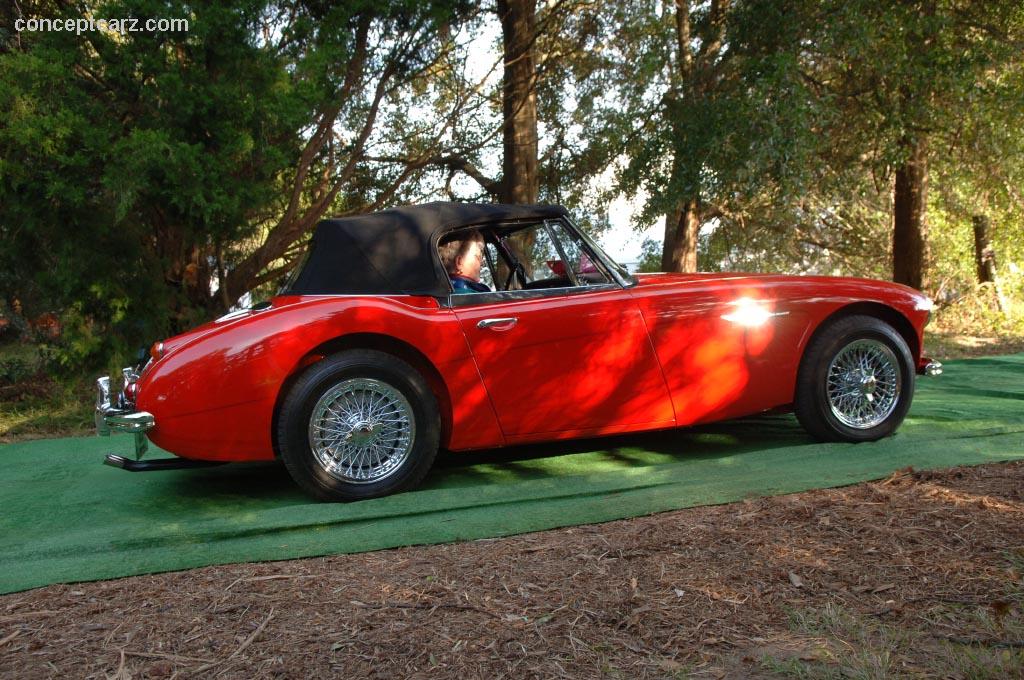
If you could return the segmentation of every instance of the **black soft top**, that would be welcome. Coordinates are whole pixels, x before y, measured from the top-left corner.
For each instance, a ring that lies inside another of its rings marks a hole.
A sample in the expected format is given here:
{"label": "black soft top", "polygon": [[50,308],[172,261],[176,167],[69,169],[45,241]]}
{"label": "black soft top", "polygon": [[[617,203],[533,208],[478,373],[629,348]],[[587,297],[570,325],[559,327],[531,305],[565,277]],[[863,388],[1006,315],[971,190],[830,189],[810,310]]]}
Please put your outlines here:
{"label": "black soft top", "polygon": [[449,280],[437,256],[437,241],[446,233],[457,228],[503,221],[558,218],[567,214],[562,206],[541,205],[477,204],[446,202],[435,202],[344,218],[323,220],[318,224],[311,240],[309,256],[301,270],[282,293],[294,295],[327,294],[397,294],[445,296],[451,292]]}

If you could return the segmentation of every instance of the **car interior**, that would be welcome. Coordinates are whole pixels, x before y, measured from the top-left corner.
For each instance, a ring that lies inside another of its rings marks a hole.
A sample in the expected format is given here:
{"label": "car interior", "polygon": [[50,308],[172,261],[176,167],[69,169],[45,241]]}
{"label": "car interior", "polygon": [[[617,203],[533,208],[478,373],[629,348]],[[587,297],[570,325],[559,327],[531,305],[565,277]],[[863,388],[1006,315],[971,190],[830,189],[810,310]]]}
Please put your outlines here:
{"label": "car interior", "polygon": [[585,243],[560,221],[548,220],[542,222],[489,225],[456,231],[442,239],[439,246],[464,238],[468,231],[478,230],[485,239],[484,261],[479,279],[495,292],[579,287],[611,283],[612,279],[599,259],[590,252]]}

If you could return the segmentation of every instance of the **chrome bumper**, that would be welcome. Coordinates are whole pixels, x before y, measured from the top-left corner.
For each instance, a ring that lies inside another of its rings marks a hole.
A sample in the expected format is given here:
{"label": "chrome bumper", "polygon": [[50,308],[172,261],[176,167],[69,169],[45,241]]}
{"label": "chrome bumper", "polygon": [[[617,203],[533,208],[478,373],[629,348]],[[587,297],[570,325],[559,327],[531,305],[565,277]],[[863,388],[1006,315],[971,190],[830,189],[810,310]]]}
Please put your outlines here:
{"label": "chrome bumper", "polygon": [[930,361],[923,367],[922,374],[926,376],[937,376],[942,374],[942,364],[937,361]]}
{"label": "chrome bumper", "polygon": [[[154,415],[144,411],[135,411],[133,402],[128,399],[124,390],[112,396],[109,376],[102,376],[96,382],[97,391],[95,413],[95,422],[98,435],[105,436],[118,432],[134,434],[135,454],[136,460],[141,459],[148,449],[148,439],[145,433],[156,425]],[[137,380],[138,376],[132,369],[124,369],[125,389]]]}

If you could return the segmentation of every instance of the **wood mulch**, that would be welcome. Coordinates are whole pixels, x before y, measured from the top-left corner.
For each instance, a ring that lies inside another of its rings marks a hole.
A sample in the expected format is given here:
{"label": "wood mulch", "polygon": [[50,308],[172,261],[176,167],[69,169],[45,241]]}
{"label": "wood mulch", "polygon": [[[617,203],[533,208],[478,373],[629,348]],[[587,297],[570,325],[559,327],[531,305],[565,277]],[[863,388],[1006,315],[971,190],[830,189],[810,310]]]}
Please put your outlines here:
{"label": "wood mulch", "polygon": [[234,565],[92,583],[53,586],[0,597],[0,677],[168,678],[173,677],[457,677],[461,678],[594,677],[881,677],[891,675],[935,677],[1021,676],[1024,672],[1024,461],[934,472],[902,471],[883,481],[506,538],[273,563]]}

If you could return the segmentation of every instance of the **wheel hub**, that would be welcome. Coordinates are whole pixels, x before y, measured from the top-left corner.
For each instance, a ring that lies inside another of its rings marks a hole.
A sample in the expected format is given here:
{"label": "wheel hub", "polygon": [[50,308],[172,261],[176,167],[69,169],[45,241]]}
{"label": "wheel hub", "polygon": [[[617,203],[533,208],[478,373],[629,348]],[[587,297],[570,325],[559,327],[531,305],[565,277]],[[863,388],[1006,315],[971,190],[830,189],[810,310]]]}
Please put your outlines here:
{"label": "wheel hub", "polygon": [[856,429],[869,429],[880,424],[893,413],[899,400],[901,376],[900,362],[889,346],[879,340],[861,339],[849,343],[836,354],[829,367],[826,388],[827,397],[832,414],[843,424]]}
{"label": "wheel hub", "polygon": [[379,424],[362,421],[357,421],[351,425],[351,429],[345,437],[345,440],[356,446],[366,446],[374,443],[377,439]]}

